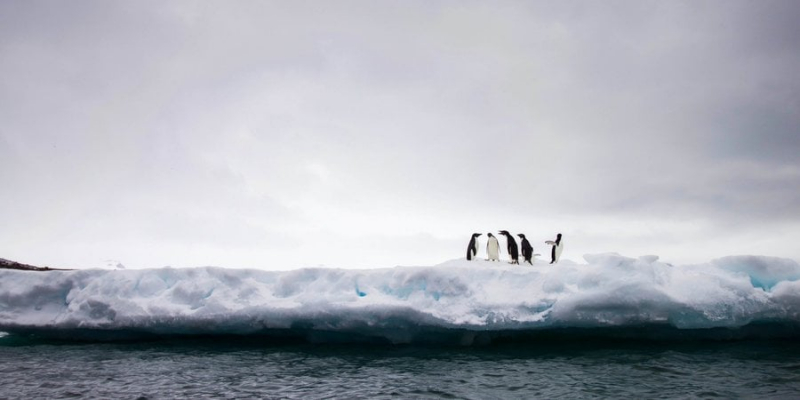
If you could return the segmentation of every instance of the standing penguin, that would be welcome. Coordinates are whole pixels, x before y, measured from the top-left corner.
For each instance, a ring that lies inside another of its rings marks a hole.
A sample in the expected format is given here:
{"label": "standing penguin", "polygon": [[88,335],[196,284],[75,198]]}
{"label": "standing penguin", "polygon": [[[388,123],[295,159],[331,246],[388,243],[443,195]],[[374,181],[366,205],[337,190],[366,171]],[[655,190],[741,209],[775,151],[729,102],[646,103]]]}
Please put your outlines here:
{"label": "standing penguin", "polygon": [[563,250],[562,234],[558,233],[555,241],[546,241],[545,243],[552,246],[551,253],[551,263],[549,264],[557,263]]}
{"label": "standing penguin", "polygon": [[532,265],[533,248],[529,242],[526,238],[524,234],[517,234],[522,239],[520,244],[521,248],[521,252],[523,256],[525,262],[527,262]]}
{"label": "standing penguin", "polygon": [[506,237],[507,245],[507,250],[511,259],[510,264],[519,264],[518,255],[519,257],[517,244],[515,240],[511,234],[507,231],[503,230],[498,232]]}
{"label": "standing penguin", "polygon": [[467,260],[471,260],[477,255],[478,247],[478,237],[481,236],[481,233],[474,233],[471,237],[468,247],[466,257]]}
{"label": "standing penguin", "polygon": [[487,233],[488,237],[487,242],[487,256],[488,256],[487,260],[495,261],[499,261],[499,243],[496,237],[493,236],[492,233]]}

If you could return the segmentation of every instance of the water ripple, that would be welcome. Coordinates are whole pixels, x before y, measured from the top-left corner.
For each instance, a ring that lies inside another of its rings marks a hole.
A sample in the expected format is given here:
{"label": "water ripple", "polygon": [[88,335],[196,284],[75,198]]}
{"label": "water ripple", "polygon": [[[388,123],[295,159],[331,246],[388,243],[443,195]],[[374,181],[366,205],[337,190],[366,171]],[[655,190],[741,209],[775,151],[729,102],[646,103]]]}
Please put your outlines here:
{"label": "water ripple", "polygon": [[665,345],[618,345],[498,346],[480,349],[445,349],[418,347],[364,346],[286,346],[238,345],[196,341],[119,344],[31,344],[0,347],[0,398],[127,398],[131,399],[200,398],[374,399],[389,398],[543,398],[566,397],[608,398],[619,397],[656,398],[800,397],[800,343],[767,344],[742,342],[721,344]]}

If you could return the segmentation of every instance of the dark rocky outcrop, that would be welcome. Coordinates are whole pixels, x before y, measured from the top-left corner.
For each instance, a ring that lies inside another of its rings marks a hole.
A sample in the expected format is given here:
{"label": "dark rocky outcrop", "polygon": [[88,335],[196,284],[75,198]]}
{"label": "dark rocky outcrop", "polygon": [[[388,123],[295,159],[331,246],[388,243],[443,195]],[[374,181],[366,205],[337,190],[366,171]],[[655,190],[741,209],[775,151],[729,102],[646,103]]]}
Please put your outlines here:
{"label": "dark rocky outcrop", "polygon": [[38,267],[0,258],[0,269],[14,269],[19,270],[40,271],[63,270],[67,270],[67,269],[44,267]]}

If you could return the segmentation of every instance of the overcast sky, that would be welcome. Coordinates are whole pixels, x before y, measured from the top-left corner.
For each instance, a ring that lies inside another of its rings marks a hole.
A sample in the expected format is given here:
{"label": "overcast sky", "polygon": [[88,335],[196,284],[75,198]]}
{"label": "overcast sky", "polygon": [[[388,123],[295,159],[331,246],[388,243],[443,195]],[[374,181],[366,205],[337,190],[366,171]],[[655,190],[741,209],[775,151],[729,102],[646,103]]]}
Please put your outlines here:
{"label": "overcast sky", "polygon": [[525,232],[539,254],[549,252],[543,241],[564,233],[564,258],[580,261],[585,253],[657,254],[670,263],[695,263],[738,253],[800,258],[800,1],[588,1],[584,2],[360,1],[168,1],[5,1],[0,2],[0,257],[37,265],[89,268],[120,261],[129,268],[212,266],[287,269],[320,265],[350,268],[429,265],[464,256],[471,232]]}

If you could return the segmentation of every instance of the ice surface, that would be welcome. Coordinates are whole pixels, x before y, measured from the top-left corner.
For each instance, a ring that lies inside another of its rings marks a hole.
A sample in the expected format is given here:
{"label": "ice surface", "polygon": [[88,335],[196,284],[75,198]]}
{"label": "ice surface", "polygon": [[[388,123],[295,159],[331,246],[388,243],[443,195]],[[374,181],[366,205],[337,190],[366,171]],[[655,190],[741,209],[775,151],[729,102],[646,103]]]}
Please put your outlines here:
{"label": "ice surface", "polygon": [[453,260],[436,266],[365,270],[307,269],[281,272],[207,267],[188,269],[36,271],[0,270],[0,331],[65,337],[104,336],[109,338],[144,335],[207,334],[257,335],[266,333],[304,336],[308,340],[376,338],[393,343],[413,342],[425,337],[457,332],[456,340],[469,344],[483,333],[536,332],[575,329],[666,327],[676,331],[717,329],[734,330],[760,324],[788,325],[791,336],[800,331],[800,265],[793,260],[751,256],[726,257],[701,265],[675,266],[659,261],[657,256],[627,257],[612,253],[585,255],[586,264],[565,262],[554,265],[514,266],[497,262]]}

